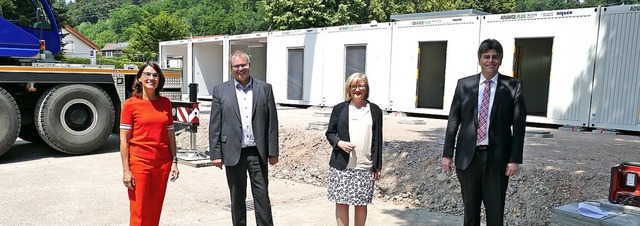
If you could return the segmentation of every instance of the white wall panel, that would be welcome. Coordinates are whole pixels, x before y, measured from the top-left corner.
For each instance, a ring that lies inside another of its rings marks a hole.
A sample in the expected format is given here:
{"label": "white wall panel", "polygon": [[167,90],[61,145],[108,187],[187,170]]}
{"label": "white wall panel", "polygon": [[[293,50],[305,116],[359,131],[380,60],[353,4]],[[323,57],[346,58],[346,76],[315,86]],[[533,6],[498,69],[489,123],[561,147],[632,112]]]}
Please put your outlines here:
{"label": "white wall panel", "polygon": [[591,111],[591,126],[597,128],[616,129],[640,131],[640,25],[640,5],[628,5],[603,8],[600,24],[600,33],[598,39],[598,52],[596,64]]}
{"label": "white wall panel", "polygon": [[324,68],[323,89],[324,105],[331,106],[344,101],[345,63],[345,46],[366,46],[366,72],[370,85],[369,100],[383,109],[388,109],[388,103],[391,44],[391,27],[390,23],[379,23],[375,24],[351,25],[336,27],[330,27],[326,28],[324,51]]}
{"label": "white wall panel", "polygon": [[[489,38],[497,39],[503,45],[504,55],[500,73],[512,76],[514,43],[516,38],[553,38],[553,46],[550,75],[549,99],[546,117],[528,117],[527,121],[531,122],[561,124],[579,126],[587,126],[589,118],[589,112],[598,27],[598,21],[599,13],[597,8],[585,8],[564,10],[493,15],[485,15],[481,21],[481,30],[480,41]],[[527,84],[524,84],[525,92],[527,92]]]}
{"label": "white wall panel", "polygon": [[211,99],[214,86],[223,83],[224,69],[225,65],[223,61],[223,41],[224,37],[220,37],[215,37],[201,38],[192,40],[193,50],[193,68],[194,82],[198,84],[198,98]]}
{"label": "white wall panel", "polygon": [[[467,17],[430,19],[424,20],[393,22],[392,51],[390,81],[390,102],[391,110],[396,111],[441,115],[447,115],[450,109],[452,98],[458,79],[474,74],[478,72],[477,50],[480,25],[479,18],[475,16]],[[445,92],[443,109],[416,108],[416,87],[418,63],[419,42],[447,41],[447,48],[446,57],[445,80]]]}
{"label": "white wall panel", "polygon": [[[317,29],[307,29],[283,31],[274,32],[268,36],[268,40],[269,48],[267,52],[267,57],[269,66],[267,69],[267,81],[273,85],[275,98],[278,103],[309,105],[322,105],[323,83],[322,85],[324,58],[323,51],[324,42],[322,34],[323,29],[319,28]],[[288,48],[300,48],[304,49],[303,75],[303,83],[302,88],[303,92],[303,96],[302,100],[287,100],[288,68]]]}

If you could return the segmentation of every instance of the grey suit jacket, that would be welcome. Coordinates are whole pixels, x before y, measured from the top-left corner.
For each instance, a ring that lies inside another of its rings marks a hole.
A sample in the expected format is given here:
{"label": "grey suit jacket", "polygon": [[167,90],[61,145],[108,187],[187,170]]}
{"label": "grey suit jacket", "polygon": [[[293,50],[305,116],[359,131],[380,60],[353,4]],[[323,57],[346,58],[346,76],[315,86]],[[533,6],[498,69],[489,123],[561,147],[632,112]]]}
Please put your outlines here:
{"label": "grey suit jacket", "polygon": [[[240,158],[242,142],[242,126],[241,119],[234,81],[230,80],[214,87],[213,92],[209,129],[210,147],[210,158],[213,160],[221,158],[225,166],[233,166],[237,164]],[[255,141],[261,158],[265,165],[268,161],[268,156],[279,156],[278,129],[278,121],[277,112],[271,85],[263,81],[253,78],[253,102],[252,125]]]}
{"label": "grey suit jacket", "polygon": [[[523,83],[517,79],[505,75],[499,74],[493,105],[490,113],[489,138],[490,151],[488,157],[495,163],[506,166],[507,163],[522,163],[523,147],[526,123],[526,109],[523,94]],[[474,155],[477,141],[478,110],[478,95],[480,74],[464,77],[458,81],[449,114],[443,153],[443,157],[454,158],[454,142],[455,144],[455,164],[457,168],[463,170],[468,167]]]}

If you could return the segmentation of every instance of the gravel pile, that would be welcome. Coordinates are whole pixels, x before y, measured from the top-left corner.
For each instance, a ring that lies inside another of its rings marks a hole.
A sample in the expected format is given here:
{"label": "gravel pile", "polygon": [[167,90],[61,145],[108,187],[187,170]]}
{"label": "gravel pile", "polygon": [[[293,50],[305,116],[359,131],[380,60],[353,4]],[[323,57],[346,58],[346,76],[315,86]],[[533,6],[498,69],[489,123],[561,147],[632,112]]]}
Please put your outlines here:
{"label": "gravel pile", "polygon": [[[508,188],[505,219],[507,225],[548,225],[550,210],[554,207],[574,202],[607,197],[609,186],[609,171],[612,166],[624,161],[638,161],[640,142],[640,137],[625,135],[598,135],[587,132],[576,133],[551,129],[529,128],[527,130],[550,131],[554,138],[527,137],[525,143],[524,163],[519,174],[511,178]],[[375,195],[384,201],[407,206],[425,208],[433,212],[438,212],[462,215],[463,204],[460,193],[460,186],[454,173],[445,173],[439,166],[446,120],[405,117],[386,115],[384,125],[383,171],[381,179],[376,184]],[[297,181],[320,186],[326,186],[328,163],[331,148],[326,140],[321,124],[327,122],[328,110],[318,109],[290,109],[279,111],[280,124],[280,162],[269,169],[272,177]],[[201,114],[201,123],[197,137],[197,150],[208,151],[208,115]],[[184,133],[178,136],[178,145],[182,148],[189,148],[189,133]],[[410,119],[416,123],[403,123]]]}

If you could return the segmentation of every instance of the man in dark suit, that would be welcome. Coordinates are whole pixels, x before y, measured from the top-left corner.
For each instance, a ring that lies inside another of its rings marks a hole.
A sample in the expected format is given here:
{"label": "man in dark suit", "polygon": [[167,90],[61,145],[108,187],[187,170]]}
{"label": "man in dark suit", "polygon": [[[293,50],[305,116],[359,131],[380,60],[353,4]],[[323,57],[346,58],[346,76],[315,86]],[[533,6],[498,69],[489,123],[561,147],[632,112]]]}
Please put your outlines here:
{"label": "man in dark suit", "polygon": [[523,147],[526,123],[526,110],[523,94],[523,86],[520,80],[500,74],[498,70],[502,62],[503,52],[501,44],[496,39],[487,39],[482,42],[478,50],[478,56],[481,73],[460,79],[457,84],[449,115],[442,160],[442,166],[444,170],[451,171],[453,167],[454,149],[455,143],[455,163],[456,173],[460,183],[464,206],[464,225],[471,226],[479,226],[481,220],[480,216],[481,204],[484,203],[488,226],[503,225],[503,221],[505,198],[509,177],[518,173],[519,164],[522,164]]}
{"label": "man in dark suit", "polygon": [[246,225],[246,199],[247,173],[249,172],[257,225],[273,225],[271,206],[268,191],[268,167],[267,162],[272,165],[278,162],[279,149],[278,142],[278,121],[275,103],[271,85],[250,76],[250,57],[243,51],[236,51],[231,57],[231,67],[234,79],[215,86],[213,90],[209,132],[210,140],[210,154],[213,165],[221,169],[223,164],[226,166],[226,175],[231,197],[231,207],[233,226]]}

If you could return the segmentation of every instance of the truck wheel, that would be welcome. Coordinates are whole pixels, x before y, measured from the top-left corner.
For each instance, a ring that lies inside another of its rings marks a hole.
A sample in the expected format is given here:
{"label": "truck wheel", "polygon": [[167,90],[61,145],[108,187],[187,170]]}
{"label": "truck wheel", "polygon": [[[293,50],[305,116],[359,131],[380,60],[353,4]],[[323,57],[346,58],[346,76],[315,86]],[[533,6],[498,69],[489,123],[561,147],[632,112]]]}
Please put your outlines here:
{"label": "truck wheel", "polygon": [[103,145],[106,140],[109,136],[113,127],[115,119],[115,112],[113,104],[107,93],[96,86],[90,85],[76,84],[78,85],[59,85],[52,88],[47,91],[41,96],[36,105],[35,123],[37,131],[46,143],[53,148],[65,153],[72,154],[83,154],[88,153]]}
{"label": "truck wheel", "polygon": [[23,125],[18,136],[20,139],[33,143],[37,143],[39,144],[44,142],[37,131],[34,125],[32,124],[28,124],[30,125]]}
{"label": "truck wheel", "polygon": [[0,128],[0,149],[0,156],[9,150],[16,140],[20,130],[21,122],[20,112],[17,104],[11,95],[2,88],[0,86]]}
{"label": "truck wheel", "polygon": [[26,141],[39,144],[44,142],[38,133],[36,129],[34,121],[34,117],[35,113],[33,108],[24,108],[24,106],[21,110],[21,122],[22,122],[20,131],[18,135],[19,138]]}

